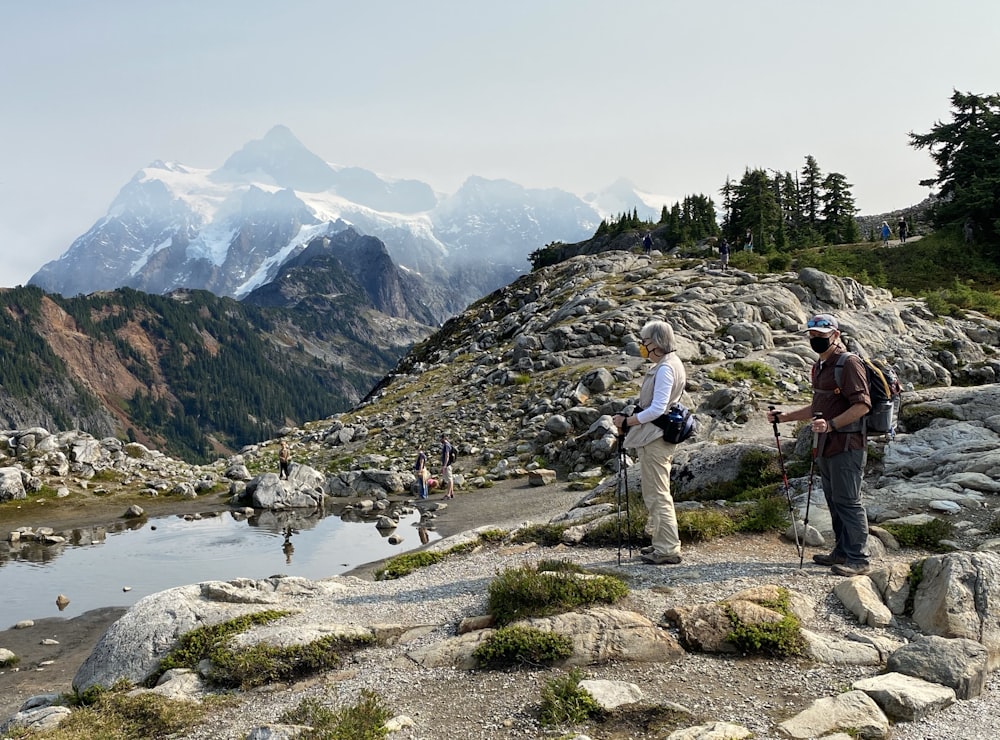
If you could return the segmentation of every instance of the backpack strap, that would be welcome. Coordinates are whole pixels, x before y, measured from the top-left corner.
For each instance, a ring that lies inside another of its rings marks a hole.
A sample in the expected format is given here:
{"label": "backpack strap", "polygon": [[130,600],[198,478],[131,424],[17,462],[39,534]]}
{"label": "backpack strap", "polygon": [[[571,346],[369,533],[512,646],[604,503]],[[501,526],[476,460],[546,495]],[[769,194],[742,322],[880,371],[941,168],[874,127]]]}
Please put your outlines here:
{"label": "backpack strap", "polygon": [[[835,390],[825,391],[814,389],[814,393],[830,393],[836,395],[842,394],[842,382],[843,368],[849,356],[858,356],[852,352],[846,351],[839,354],[836,362],[834,366],[834,379],[836,386]],[[848,433],[861,433],[867,437],[867,414],[859,420],[843,427],[838,427],[837,432]],[[819,362],[813,365],[813,378],[818,372]]]}

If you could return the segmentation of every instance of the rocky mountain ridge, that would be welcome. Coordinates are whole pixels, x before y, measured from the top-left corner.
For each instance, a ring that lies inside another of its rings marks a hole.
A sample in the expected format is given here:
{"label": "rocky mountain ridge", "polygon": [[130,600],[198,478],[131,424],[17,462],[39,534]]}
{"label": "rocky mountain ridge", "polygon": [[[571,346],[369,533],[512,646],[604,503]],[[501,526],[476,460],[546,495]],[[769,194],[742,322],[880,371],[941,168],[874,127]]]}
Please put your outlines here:
{"label": "rocky mountain ridge", "polygon": [[[59,430],[76,429],[96,435],[132,439],[192,460],[205,460],[270,436],[282,426],[339,411],[358,401],[414,342],[428,335],[439,318],[427,304],[423,284],[393,264],[381,242],[348,229],[315,241],[278,273],[274,282],[255,290],[242,303],[201,291],[176,291],[164,297],[123,289],[67,299],[29,287],[0,291],[3,310],[0,338],[7,359],[0,371],[0,424],[9,428],[40,427]],[[226,387],[234,382],[243,385],[237,394]]]}
{"label": "rocky mountain ridge", "polygon": [[[449,315],[528,270],[527,255],[541,245],[555,241],[577,241],[591,235],[604,214],[579,197],[556,189],[529,189],[508,181],[471,177],[452,195],[439,195],[421,181],[387,178],[357,167],[340,167],[328,164],[304,147],[286,127],[276,126],[261,139],[248,143],[215,171],[158,161],[140,171],[120,192],[105,215],[74,242],[60,258],[44,265],[28,283],[67,296],[126,286],[159,294],[180,288],[209,290],[219,295],[239,298],[273,279],[283,263],[316,238],[331,237],[348,226],[384,241],[394,262],[423,282],[430,309],[440,316]],[[627,211],[640,210],[643,217],[658,218],[663,203],[645,204],[650,197],[619,181],[607,196],[592,194],[593,203],[628,203]]]}

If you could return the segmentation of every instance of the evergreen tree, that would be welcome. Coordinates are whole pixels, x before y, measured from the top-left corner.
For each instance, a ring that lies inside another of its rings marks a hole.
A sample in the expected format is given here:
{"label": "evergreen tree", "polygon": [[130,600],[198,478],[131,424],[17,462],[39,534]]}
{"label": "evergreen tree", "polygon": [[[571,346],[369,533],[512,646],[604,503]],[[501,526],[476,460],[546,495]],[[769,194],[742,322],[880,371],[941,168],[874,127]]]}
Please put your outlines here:
{"label": "evergreen tree", "polygon": [[840,244],[857,242],[860,238],[859,230],[854,217],[856,210],[850,190],[851,186],[843,175],[839,173],[831,173],[823,179],[823,190],[821,198],[823,219],[821,229],[827,244]]}
{"label": "evergreen tree", "polygon": [[808,227],[817,231],[821,199],[822,175],[814,156],[807,155],[799,187],[800,207]]}
{"label": "evergreen tree", "polygon": [[781,216],[780,209],[774,194],[774,188],[765,171],[761,169],[747,169],[739,184],[734,186],[727,235],[736,244],[742,244],[747,231],[753,235],[754,250],[765,254],[773,249]]}
{"label": "evergreen tree", "polygon": [[1000,254],[1000,94],[984,95],[956,92],[951,97],[952,119],[950,123],[936,123],[927,134],[909,134],[911,145],[917,149],[928,149],[938,169],[937,176],[920,181],[921,186],[939,187],[939,198],[931,213],[936,226],[968,226],[972,236],[989,245],[995,255]]}

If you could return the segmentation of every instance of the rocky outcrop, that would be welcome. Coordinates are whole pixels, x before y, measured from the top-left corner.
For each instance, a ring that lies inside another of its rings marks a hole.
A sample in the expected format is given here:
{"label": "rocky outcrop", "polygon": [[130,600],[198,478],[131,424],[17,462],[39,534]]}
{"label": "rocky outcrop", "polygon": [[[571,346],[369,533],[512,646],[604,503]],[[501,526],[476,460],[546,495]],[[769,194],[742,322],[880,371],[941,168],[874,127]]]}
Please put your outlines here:
{"label": "rocky outcrop", "polygon": [[960,552],[926,558],[921,565],[921,578],[914,595],[913,619],[923,632],[948,638],[964,638],[980,643],[988,650],[988,670],[995,670],[1000,664],[1000,553]]}

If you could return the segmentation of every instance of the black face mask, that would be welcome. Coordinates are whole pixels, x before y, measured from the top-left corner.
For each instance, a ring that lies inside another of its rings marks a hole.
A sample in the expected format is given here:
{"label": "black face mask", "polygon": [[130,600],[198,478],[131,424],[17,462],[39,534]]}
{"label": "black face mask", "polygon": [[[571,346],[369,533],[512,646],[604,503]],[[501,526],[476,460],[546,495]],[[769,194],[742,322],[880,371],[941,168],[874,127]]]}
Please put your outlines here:
{"label": "black face mask", "polygon": [[831,342],[830,337],[810,337],[809,340],[812,350],[818,354],[822,354],[830,348]]}

